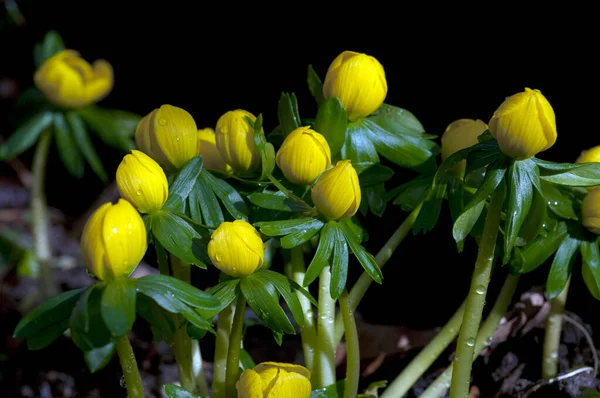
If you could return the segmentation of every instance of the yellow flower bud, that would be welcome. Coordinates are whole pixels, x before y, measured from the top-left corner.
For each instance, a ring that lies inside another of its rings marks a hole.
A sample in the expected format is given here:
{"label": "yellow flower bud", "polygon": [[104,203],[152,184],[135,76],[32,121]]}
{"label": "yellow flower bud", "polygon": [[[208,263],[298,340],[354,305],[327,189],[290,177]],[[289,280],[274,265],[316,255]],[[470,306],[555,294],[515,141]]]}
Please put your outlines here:
{"label": "yellow flower bud", "polygon": [[216,135],[216,145],[224,161],[232,167],[235,172],[242,173],[250,173],[256,170],[260,165],[261,161],[254,140],[254,131],[247,121],[246,117],[250,118],[253,122],[256,121],[256,117],[247,111],[238,109],[228,112],[221,116],[217,122],[215,133]]}
{"label": "yellow flower bud", "polygon": [[154,110],[140,120],[135,132],[135,141],[138,148],[159,163],[164,169],[179,169],[186,165],[191,159],[198,155],[199,139],[196,124],[192,116],[184,109],[169,105],[163,105],[159,108]]}
{"label": "yellow flower bud", "polygon": [[63,50],[45,61],[34,74],[34,81],[37,88],[45,95],[48,100],[58,106],[68,108],[81,108],[98,101],[107,96],[113,86],[113,68],[106,60],[97,60],[91,65],[81,57],[77,51],[71,50]]}
{"label": "yellow flower bud", "polygon": [[587,229],[596,234],[600,234],[600,187],[591,188],[584,198],[582,205],[582,223]]}
{"label": "yellow flower bud", "polygon": [[591,148],[587,150],[582,151],[579,157],[577,158],[576,163],[583,163],[600,162],[600,145]]}
{"label": "yellow flower bud", "polygon": [[506,156],[520,160],[526,159],[548,149],[555,143],[557,135],[555,115],[551,105],[539,90],[526,88],[524,92],[518,93],[507,98],[495,112],[489,123],[489,131],[497,140],[500,148]]}
{"label": "yellow flower bud", "polygon": [[212,234],[207,249],[209,257],[214,265],[221,271],[228,275],[235,277],[240,277],[247,276],[251,274],[261,267],[264,261],[264,254],[266,247],[261,238],[261,236],[255,228],[247,222],[242,220],[236,220],[232,222],[222,222]]}
{"label": "yellow flower bud", "polygon": [[232,168],[222,158],[216,146],[216,138],[214,130],[211,128],[206,128],[198,130],[199,140],[199,152],[203,159],[203,167],[210,170],[218,170],[227,173],[231,172]]}
{"label": "yellow flower bud", "polygon": [[293,364],[270,362],[263,362],[251,369],[245,370],[236,384],[238,394],[238,398],[260,398],[267,397],[272,398],[283,397],[306,398],[310,396],[312,387],[310,380],[311,374],[309,370],[302,366]]}
{"label": "yellow flower bud", "polygon": [[291,182],[298,185],[311,185],[321,173],[331,166],[331,154],[329,146],[324,136],[312,130],[308,127],[299,127],[289,134],[278,151],[276,157],[276,162],[286,178]]}
{"label": "yellow flower bud", "polygon": [[130,202],[142,213],[151,213],[161,209],[168,197],[168,182],[165,173],[159,164],[143,152],[136,150],[132,150],[132,153],[125,156],[117,169],[116,176],[117,187],[121,196]]}
{"label": "yellow flower bud", "polygon": [[351,217],[358,211],[361,200],[361,190],[357,173],[353,167],[350,160],[343,160],[336,163],[335,167],[329,169],[320,176],[312,188],[311,197],[319,213],[330,219],[335,220],[347,217]]}
{"label": "yellow flower bud", "polygon": [[106,203],[97,209],[88,220],[85,225],[80,242],[83,259],[89,270],[101,280],[111,280],[118,277],[127,276],[135,269],[144,256],[147,246],[147,234],[143,220],[137,210],[127,201],[120,198],[116,204]]}
{"label": "yellow flower bud", "polygon": [[[466,148],[470,147],[478,143],[478,137],[486,131],[488,127],[483,121],[470,119],[459,119],[449,124],[441,138],[441,157],[443,161],[454,153]],[[463,172],[466,166],[466,160],[463,160],[455,166],[458,171]]]}
{"label": "yellow flower bud", "polygon": [[334,59],[327,71],[323,87],[323,93],[325,100],[337,96],[343,104],[351,121],[366,117],[379,108],[383,103],[387,94],[387,83],[384,69],[377,59],[368,55],[350,51],[345,51]]}

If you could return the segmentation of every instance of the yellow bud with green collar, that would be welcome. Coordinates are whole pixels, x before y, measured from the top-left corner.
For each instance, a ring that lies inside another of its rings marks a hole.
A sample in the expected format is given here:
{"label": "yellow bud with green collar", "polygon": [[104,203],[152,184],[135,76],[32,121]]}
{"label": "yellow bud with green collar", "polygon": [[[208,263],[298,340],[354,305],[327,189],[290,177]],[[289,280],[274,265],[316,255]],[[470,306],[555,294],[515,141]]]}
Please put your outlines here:
{"label": "yellow bud with green collar", "polygon": [[253,172],[257,170],[261,164],[261,160],[254,141],[254,130],[245,118],[249,118],[252,122],[256,122],[256,117],[251,113],[241,109],[237,109],[226,113],[219,118],[217,122],[215,131],[217,148],[223,159],[235,172],[244,174]]}
{"label": "yellow bud with green collar", "polygon": [[343,160],[337,162],[336,166],[323,172],[313,186],[311,193],[311,197],[318,212],[327,218],[333,220],[337,220],[342,218],[351,217],[358,211],[361,201],[361,191],[357,172],[352,165],[350,160]]}
{"label": "yellow bud with green collar", "polygon": [[245,370],[236,384],[239,398],[309,398],[311,393],[312,386],[310,380],[311,374],[309,370],[302,366],[293,364],[272,362],[263,362],[251,369]]}
{"label": "yellow bud with green collar", "polygon": [[266,247],[262,240],[261,236],[255,228],[247,222],[242,220],[236,220],[232,222],[222,222],[212,234],[207,249],[208,255],[212,262],[219,270],[228,275],[235,277],[242,277],[250,275],[263,265]]}
{"label": "yellow bud with green collar", "polygon": [[326,138],[308,127],[299,127],[290,133],[285,139],[277,153],[276,158],[276,162],[278,166],[282,171],[287,180],[298,185],[311,185],[322,172],[331,166],[331,153]]}

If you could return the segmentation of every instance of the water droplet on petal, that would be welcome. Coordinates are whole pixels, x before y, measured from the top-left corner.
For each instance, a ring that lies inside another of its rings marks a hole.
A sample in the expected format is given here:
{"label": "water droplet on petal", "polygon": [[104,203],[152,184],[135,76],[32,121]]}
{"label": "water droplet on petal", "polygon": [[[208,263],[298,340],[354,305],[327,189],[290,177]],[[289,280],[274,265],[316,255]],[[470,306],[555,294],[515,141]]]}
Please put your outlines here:
{"label": "water droplet on petal", "polygon": [[167,124],[167,120],[164,118],[160,118],[158,122],[159,122],[159,125],[163,126]]}
{"label": "water droplet on petal", "polygon": [[142,191],[141,190],[137,190],[136,193],[137,196],[141,196],[142,195]]}

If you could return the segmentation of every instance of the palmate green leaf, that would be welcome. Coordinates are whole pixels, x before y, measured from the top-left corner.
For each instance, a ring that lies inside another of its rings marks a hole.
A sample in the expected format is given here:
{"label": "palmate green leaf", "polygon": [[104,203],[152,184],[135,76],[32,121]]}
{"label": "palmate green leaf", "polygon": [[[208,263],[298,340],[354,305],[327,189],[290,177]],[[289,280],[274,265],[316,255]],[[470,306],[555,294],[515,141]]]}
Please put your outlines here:
{"label": "palmate green leaf", "polygon": [[240,351],[240,366],[242,370],[242,371],[248,369],[252,369],[257,365],[255,361],[252,358],[248,351],[242,348]]}
{"label": "palmate green leaf", "polygon": [[18,127],[7,140],[0,147],[0,160],[8,161],[19,155],[31,147],[37,140],[41,133],[51,125],[54,119],[54,115],[52,111],[43,111],[32,116],[25,122]]}
{"label": "palmate green leaf", "polygon": [[113,338],[103,319],[102,313],[102,299],[105,283],[97,283],[87,290],[86,294],[82,294],[70,317],[69,324],[72,339],[76,346],[83,351],[90,351],[94,349],[106,346]]}
{"label": "palmate green leaf", "polygon": [[255,192],[248,195],[248,200],[254,204],[260,207],[272,210],[291,212],[301,212],[306,210],[305,208],[292,199],[290,198],[280,191],[275,192],[271,191],[265,191],[261,192]]}
{"label": "palmate green leaf", "polygon": [[307,286],[315,280],[321,273],[323,269],[328,263],[333,252],[334,244],[337,234],[334,227],[335,223],[334,221],[330,221],[323,226],[320,232],[320,237],[317,249],[310,264],[309,265],[304,277],[303,286]]}
{"label": "palmate green leaf", "polygon": [[331,155],[334,159],[342,148],[346,139],[346,132],[348,124],[348,116],[343,104],[337,97],[333,97],[326,100],[320,104],[316,117],[314,125],[315,130],[325,137],[329,145],[331,151]]}
{"label": "palmate green leaf", "polygon": [[414,222],[412,230],[413,230],[413,234],[417,234],[421,232],[425,233],[433,229],[437,222],[441,211],[442,204],[446,191],[447,186],[445,182],[438,184],[434,184],[427,194],[423,202],[422,208]]}
{"label": "palmate green leaf", "polygon": [[106,345],[89,351],[84,352],[84,359],[86,364],[88,368],[91,373],[95,373],[105,367],[109,363],[112,358],[114,354],[115,349],[115,345],[112,341]]}
{"label": "palmate green leaf", "polygon": [[379,217],[383,216],[387,206],[387,201],[385,200],[386,192],[385,187],[383,183],[380,184],[367,186],[361,189],[361,195],[364,202],[368,204],[368,208],[377,216]]}
{"label": "palmate green leaf", "polygon": [[190,392],[180,387],[175,384],[166,384],[165,386],[164,384],[164,389],[165,393],[168,398],[203,398]]}
{"label": "palmate green leaf", "polygon": [[[241,279],[236,278],[234,279],[226,280],[221,282],[215,286],[210,290],[210,294],[217,299],[220,303],[217,309],[217,313],[221,311],[230,305],[236,299],[239,292],[238,286]],[[204,313],[201,309],[199,312],[202,314]]]}
{"label": "palmate green leaf", "polygon": [[600,164],[596,162],[590,163],[581,163],[577,164],[565,163],[556,163],[534,158],[533,160],[539,168],[540,172],[540,178],[549,182],[560,185],[573,186],[582,186],[580,187],[600,185]]}
{"label": "palmate green leaf", "polygon": [[533,181],[537,175],[537,169],[535,163],[529,159],[519,161],[515,161],[509,166],[507,176],[508,198],[508,205],[504,233],[504,242],[503,265],[509,261],[520,230],[529,212],[533,198]]}
{"label": "palmate green leaf", "polygon": [[175,332],[178,330],[177,315],[168,312],[158,305],[154,300],[143,294],[138,294],[136,302],[136,312],[152,326],[153,337],[155,341],[164,341],[168,344],[173,344],[174,342]]}
{"label": "palmate green leaf", "polygon": [[600,301],[600,252],[597,241],[581,241],[580,249],[582,256],[582,275],[585,283],[593,297]]}
{"label": "palmate green leaf", "polygon": [[336,382],[336,383],[322,388],[316,389],[311,392],[310,398],[341,398],[344,396],[345,384],[345,379]]}
{"label": "palmate green leaf", "polygon": [[556,298],[563,290],[571,274],[572,269],[572,265],[575,259],[580,243],[580,241],[570,236],[567,236],[560,245],[556,253],[549,272],[546,287],[546,291],[550,299]]}
{"label": "palmate green leaf", "polygon": [[119,110],[107,109],[102,108],[96,105],[91,105],[75,111],[84,121],[87,126],[106,144],[120,150],[127,152],[136,147],[132,138],[136,128],[141,118],[140,116],[129,112]]}
{"label": "palmate green leaf", "polygon": [[542,189],[542,193],[547,202],[547,204],[551,211],[558,216],[566,219],[577,220],[578,217],[574,210],[573,203],[573,194],[552,183],[541,179],[540,184]]}
{"label": "palmate green leaf", "polygon": [[538,190],[534,188],[530,209],[519,231],[517,238],[515,242],[515,246],[524,246],[534,240],[543,229],[544,225],[548,220],[547,205],[546,200]]}
{"label": "palmate green leaf", "polygon": [[288,249],[296,247],[312,239],[321,229],[324,224],[321,220],[313,219],[313,222],[308,223],[304,224],[303,228],[295,231],[279,239],[282,248]]}
{"label": "palmate green leaf", "polygon": [[256,273],[241,279],[240,285],[241,291],[248,303],[250,307],[260,319],[264,322],[266,326],[279,333],[295,334],[295,330],[279,303],[279,293],[275,286],[270,281],[260,277],[260,273]]}
{"label": "palmate green leaf", "polygon": [[173,182],[169,187],[168,199],[162,208],[180,211],[184,202],[188,197],[194,186],[196,185],[199,175],[203,169],[203,160],[201,156],[196,156],[189,161],[178,173]]}
{"label": "palmate green leaf", "polygon": [[65,166],[68,172],[73,176],[80,179],[84,173],[84,160],[75,143],[73,135],[70,128],[67,124],[63,112],[54,112],[54,118],[53,122],[54,130],[54,137],[60,159]]}
{"label": "palmate green leaf", "polygon": [[35,66],[38,68],[48,59],[57,53],[65,49],[65,45],[60,35],[55,30],[51,30],[47,32],[42,41],[35,44],[33,53]]}
{"label": "palmate green leaf", "polygon": [[374,164],[359,175],[359,181],[361,188],[372,186],[377,186],[387,181],[393,177],[394,173],[393,169],[387,167],[380,164]]}
{"label": "palmate green leaf", "polygon": [[119,278],[106,283],[101,301],[101,314],[105,324],[108,329],[114,337],[119,337],[124,335],[131,329],[136,316],[136,280],[132,280],[128,278]]}
{"label": "palmate green leaf", "polygon": [[289,94],[287,93],[282,93],[278,103],[278,117],[282,133],[284,138],[293,131],[299,127],[301,127],[301,119],[299,114],[297,98],[294,93]]}
{"label": "palmate green leaf", "polygon": [[324,100],[323,95],[323,84],[321,80],[315,71],[311,64],[308,67],[307,81],[309,89],[312,95],[316,99],[317,104],[321,104]]}
{"label": "palmate green leaf", "polygon": [[346,139],[341,149],[341,158],[351,160],[352,165],[359,175],[370,167],[380,162],[379,156],[375,147],[369,135],[368,130],[363,127],[361,123],[350,123],[347,128],[346,133]]}
{"label": "palmate green leaf", "polygon": [[278,236],[301,233],[305,230],[317,228],[320,228],[325,224],[321,221],[311,217],[303,217],[303,218],[275,221],[267,221],[254,223],[254,226],[259,228],[260,232],[268,236]]}
{"label": "palmate green leaf", "polygon": [[206,266],[201,260],[197,258],[194,252],[195,240],[200,241],[202,238],[198,231],[191,226],[188,222],[179,216],[167,211],[162,210],[149,216],[148,218],[151,225],[151,231],[153,235],[167,251],[174,255],[185,263],[194,264],[202,268],[206,268]]}
{"label": "palmate green leaf", "polygon": [[480,136],[482,141],[475,145],[472,150],[468,152],[466,158],[465,177],[472,173],[473,173],[484,168],[491,163],[496,163],[506,161],[506,157],[500,150],[498,143],[495,139],[486,139],[489,130]]}
{"label": "palmate green leaf", "polygon": [[85,292],[87,288],[82,288],[62,293],[42,303],[22,318],[16,327],[13,334],[13,338],[21,338],[34,341],[37,336],[47,336],[50,340],[45,342],[47,344],[39,344],[34,348],[29,349],[40,349],[45,347],[61,335],[68,327],[68,322],[74,307],[81,296]]}
{"label": "palmate green leaf", "polygon": [[206,171],[206,172],[200,174],[200,179],[209,184],[215,194],[220,200],[225,208],[234,219],[238,219],[247,220],[248,218],[249,210],[247,204],[237,190],[227,182]]}
{"label": "palmate green leaf", "polygon": [[348,245],[343,234],[336,225],[334,227],[332,224],[332,228],[336,236],[334,243],[334,248],[331,266],[331,274],[332,272],[330,290],[331,298],[338,299],[346,285],[348,270]]}
{"label": "palmate green leaf", "polygon": [[361,244],[357,236],[343,223],[338,223],[334,226],[338,231],[338,239],[341,232],[341,237],[346,241],[352,252],[356,257],[364,269],[374,281],[381,285],[383,276],[380,268],[375,259]]}
{"label": "palmate green leaf", "polygon": [[272,173],[275,167],[275,151],[273,145],[266,140],[263,129],[263,117],[260,113],[254,122],[249,118],[246,119],[254,131],[253,139],[261,159],[261,180],[266,180]]}
{"label": "palmate green leaf", "polygon": [[395,197],[393,204],[398,205],[405,211],[412,211],[427,197],[432,187],[433,175],[429,174],[430,175],[421,175],[400,186],[395,190],[388,192],[388,197]]}
{"label": "palmate green leaf", "polygon": [[203,223],[209,226],[218,227],[225,219],[218,200],[211,186],[203,175],[208,173],[206,171],[200,175],[188,196],[188,207],[191,219],[195,222],[201,224]]}
{"label": "palmate green leaf", "polygon": [[568,229],[566,223],[560,222],[554,229],[550,231],[544,236],[539,236],[532,242],[522,248],[515,248],[512,260],[510,263],[510,268],[513,273],[520,274],[531,272],[545,262],[558,248],[568,235]]}
{"label": "palmate green leaf", "polygon": [[108,179],[106,172],[98,155],[94,148],[84,124],[82,120],[76,112],[70,111],[66,113],[66,118],[70,127],[74,140],[85,159],[90,165],[92,169],[101,180],[106,183]]}
{"label": "palmate green leaf", "polygon": [[417,137],[422,137],[425,130],[419,120],[409,111],[405,109],[387,104],[384,104],[374,112],[369,118],[381,127],[386,130],[393,133],[407,135],[411,135]]}

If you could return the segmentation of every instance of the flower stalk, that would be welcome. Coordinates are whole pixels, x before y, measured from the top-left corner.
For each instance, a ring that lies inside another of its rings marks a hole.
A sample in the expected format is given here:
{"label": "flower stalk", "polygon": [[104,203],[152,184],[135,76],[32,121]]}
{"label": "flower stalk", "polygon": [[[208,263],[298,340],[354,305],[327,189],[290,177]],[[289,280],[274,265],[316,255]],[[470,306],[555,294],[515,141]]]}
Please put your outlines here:
{"label": "flower stalk", "polygon": [[354,312],[350,307],[347,290],[345,288],[339,299],[340,307],[340,311],[343,319],[344,325],[346,344],[346,361],[347,365],[346,376],[346,382],[344,392],[344,398],[353,398],[357,396],[360,376],[360,352],[359,341]]}
{"label": "flower stalk", "polygon": [[144,398],[144,391],[136,359],[131,345],[128,336],[124,335],[117,340],[115,345],[123,372],[127,391],[127,396],[130,398]]}
{"label": "flower stalk", "polygon": [[313,388],[321,388],[335,383],[336,379],[335,366],[335,351],[336,347],[334,337],[334,328],[335,300],[331,298],[330,286],[332,277],[330,266],[325,266],[322,271],[319,278],[318,318],[317,331],[317,339],[315,359],[315,368],[313,372]]}
{"label": "flower stalk", "polygon": [[542,373],[543,378],[547,380],[556,377],[558,373],[558,354],[562,329],[563,315],[569,289],[570,281],[570,277],[562,292],[555,298],[550,301],[550,309],[545,330],[543,350]]}
{"label": "flower stalk", "polygon": [[244,326],[244,318],[246,305],[246,301],[243,294],[239,294],[237,299],[235,313],[229,337],[229,348],[227,356],[226,375],[226,397],[233,397],[237,396],[236,383],[239,378],[239,368],[241,348]]}
{"label": "flower stalk", "polygon": [[229,347],[229,337],[231,333],[231,329],[236,305],[234,301],[231,305],[221,311],[218,315],[216,335],[214,365],[213,375],[212,394],[213,398],[224,398],[225,394],[227,359]]}

